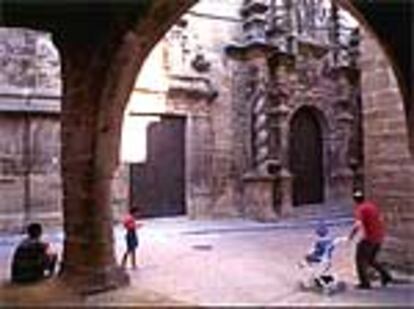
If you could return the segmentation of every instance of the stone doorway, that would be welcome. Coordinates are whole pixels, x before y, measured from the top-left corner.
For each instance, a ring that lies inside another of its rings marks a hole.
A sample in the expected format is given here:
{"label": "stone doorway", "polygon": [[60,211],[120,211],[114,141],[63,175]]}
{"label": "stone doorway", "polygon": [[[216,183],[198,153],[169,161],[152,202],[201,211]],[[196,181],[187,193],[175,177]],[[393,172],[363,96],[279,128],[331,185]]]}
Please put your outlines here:
{"label": "stone doorway", "polygon": [[323,154],[322,131],[318,120],[310,108],[300,108],[292,118],[290,127],[289,148],[289,161],[290,169],[293,178],[292,183],[292,200],[294,206],[306,204],[323,203],[324,199]]}
{"label": "stone doorway", "polygon": [[159,122],[152,123],[147,130],[147,162],[131,164],[130,207],[137,206],[142,217],[158,217],[178,215],[184,215],[186,212],[185,197],[185,117],[175,116],[170,115],[166,116],[162,115]]}

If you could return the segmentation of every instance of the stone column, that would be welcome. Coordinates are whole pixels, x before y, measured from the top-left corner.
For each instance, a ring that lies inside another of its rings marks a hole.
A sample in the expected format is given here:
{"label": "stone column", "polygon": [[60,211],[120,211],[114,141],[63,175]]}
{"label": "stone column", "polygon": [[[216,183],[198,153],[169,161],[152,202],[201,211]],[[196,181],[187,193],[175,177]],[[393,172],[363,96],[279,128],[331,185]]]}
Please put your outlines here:
{"label": "stone column", "polygon": [[350,113],[344,112],[337,117],[339,133],[339,144],[341,145],[339,149],[339,163],[336,175],[337,176],[336,187],[337,185],[336,191],[337,195],[336,197],[342,200],[348,200],[352,197],[353,179],[353,173],[350,167],[349,149],[351,134],[354,118]]}
{"label": "stone column", "polygon": [[117,165],[121,126],[123,112],[141,65],[152,48],[173,23],[193,4],[196,0],[156,0],[152,1],[130,1],[113,4],[109,2],[88,3],[84,2],[70,3],[58,3],[54,1],[37,1],[29,3],[11,2],[1,4],[4,11],[4,23],[9,26],[30,27],[50,31],[61,53],[63,86],[62,121],[62,163],[64,228],[65,232],[63,263],[61,278],[80,292],[85,293],[96,292],[120,286],[128,282],[128,277],[117,265],[114,257],[110,196],[112,175]]}
{"label": "stone column", "polygon": [[187,145],[186,150],[187,166],[187,171],[186,186],[188,191],[187,202],[188,214],[190,218],[198,218],[207,216],[211,213],[212,201],[212,194],[211,190],[212,186],[211,180],[212,160],[212,141],[211,124],[208,115],[189,115],[187,123]]}
{"label": "stone column", "polygon": [[[114,249],[112,208],[111,203],[111,184],[114,172],[118,164],[118,154],[124,109],[140,68],[151,48],[168,28],[194,1],[190,0],[175,1],[160,0],[149,2],[111,6],[107,4],[90,5],[82,4],[70,8],[73,15],[71,19],[62,14],[64,8],[53,7],[51,11],[61,13],[59,22],[53,25],[54,39],[61,52],[62,60],[63,91],[62,114],[62,160],[64,224],[65,236],[61,279],[82,293],[92,293],[118,287],[128,283],[128,276],[117,264]],[[158,17],[163,12],[162,22]]]}
{"label": "stone column", "polygon": [[287,117],[289,112],[289,109],[283,102],[277,106],[272,108],[270,111],[271,118],[274,123],[274,128],[273,132],[279,136],[273,138],[279,139],[279,146],[277,150],[277,156],[279,165],[275,172],[276,178],[277,188],[274,189],[278,191],[279,215],[289,215],[292,211],[292,176],[290,172],[289,165],[289,125]]}
{"label": "stone column", "polygon": [[290,110],[288,103],[290,94],[289,81],[289,75],[288,70],[293,64],[294,58],[285,53],[278,53],[273,60],[275,66],[271,86],[269,90],[270,100],[270,107],[268,113],[272,129],[272,140],[277,140],[277,146],[272,149],[272,156],[279,165],[275,168],[276,184],[275,192],[277,197],[276,202],[278,206],[278,211],[280,215],[287,215],[292,212],[292,177],[289,166],[289,117]]}
{"label": "stone column", "polygon": [[336,200],[340,200],[349,202],[352,196],[353,182],[354,175],[351,169],[352,163],[350,154],[351,139],[353,132],[353,128],[355,119],[352,113],[352,103],[353,97],[352,92],[353,90],[346,76],[349,73],[347,68],[337,68],[338,80],[338,89],[336,101],[334,101],[335,116],[335,120],[337,124],[332,143],[334,167],[332,175],[332,198]]}
{"label": "stone column", "polygon": [[117,164],[122,109],[108,106],[113,101],[110,91],[117,74],[110,75],[112,49],[110,39],[100,46],[92,43],[82,42],[75,44],[65,41],[59,43],[63,57],[64,94],[62,108],[62,159],[64,227],[65,233],[62,272],[62,279],[85,294],[108,289],[128,283],[128,277],[117,265],[113,247],[114,241],[112,232],[111,183],[114,170]]}
{"label": "stone column", "polygon": [[245,215],[249,218],[253,218],[259,221],[273,221],[278,218],[273,208],[273,203],[274,177],[270,175],[262,175],[254,173],[246,173],[243,178],[244,183],[245,199]]}
{"label": "stone column", "polygon": [[275,151],[277,141],[273,137],[271,131],[271,123],[268,110],[269,104],[269,97],[266,87],[269,81],[269,71],[267,58],[267,54],[262,52],[259,57],[249,60],[256,67],[258,72],[256,83],[256,92],[252,95],[251,112],[254,117],[251,134],[253,134],[252,147],[255,150],[252,157],[253,163],[251,170],[244,175],[243,179],[244,183],[245,201],[245,212],[248,216],[261,221],[269,221],[274,220],[278,217],[274,208],[277,192],[275,192],[275,173],[271,170],[278,166],[278,162],[272,155]]}

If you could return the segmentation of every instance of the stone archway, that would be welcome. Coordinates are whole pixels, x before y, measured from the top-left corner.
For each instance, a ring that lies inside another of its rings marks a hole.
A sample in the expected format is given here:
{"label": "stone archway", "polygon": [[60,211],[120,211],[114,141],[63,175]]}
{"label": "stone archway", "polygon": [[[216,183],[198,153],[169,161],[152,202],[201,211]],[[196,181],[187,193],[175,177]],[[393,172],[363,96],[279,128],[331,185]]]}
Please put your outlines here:
{"label": "stone archway", "polygon": [[290,122],[289,147],[289,166],[292,177],[292,200],[294,206],[305,204],[322,203],[324,200],[324,180],[323,147],[324,149],[321,125],[311,107],[303,107],[295,112]]}
{"label": "stone archway", "polygon": [[[64,213],[65,245],[63,277],[66,282],[70,282],[82,292],[93,292],[115,287],[127,282],[127,277],[116,265],[112,245],[111,212],[109,202],[109,190],[113,172],[117,162],[122,114],[136,75],[151,48],[166,31],[172,23],[196,1],[192,0],[123,1],[119,3],[107,1],[92,4],[78,1],[76,5],[46,0],[29,1],[1,0],[2,22],[9,26],[23,26],[51,31],[54,35],[63,59],[64,96],[63,105],[62,149],[63,159],[62,171],[64,179]],[[372,2],[372,7],[368,10],[358,6],[357,1],[341,0],[350,8],[366,17],[374,16],[381,11],[382,3]],[[408,39],[401,38],[401,44],[390,42],[397,51],[405,50],[410,34],[410,25],[397,23],[395,27],[406,27],[397,32],[406,34]],[[373,30],[381,36],[383,42],[388,41],[392,36],[383,34],[384,25],[372,22]],[[406,110],[410,118],[413,114],[410,99],[406,99]],[[400,78],[400,88],[410,89],[410,82]],[[394,54],[393,62],[402,72],[404,67]],[[410,121],[410,133],[414,132],[414,122]]]}
{"label": "stone archway", "polygon": [[47,1],[22,2],[16,1],[2,1],[3,22],[8,26],[22,26],[50,31],[61,55],[63,84],[62,121],[61,137],[62,141],[63,210],[65,236],[61,280],[83,293],[98,292],[128,283],[128,276],[117,264],[114,253],[112,229],[112,212],[110,204],[110,189],[113,173],[118,163],[118,153],[123,112],[140,67],[151,49],[177,18],[196,2],[192,0],[169,1],[165,0],[156,1],[126,1],[119,3],[102,1],[92,5],[87,2],[80,2],[63,4]]}

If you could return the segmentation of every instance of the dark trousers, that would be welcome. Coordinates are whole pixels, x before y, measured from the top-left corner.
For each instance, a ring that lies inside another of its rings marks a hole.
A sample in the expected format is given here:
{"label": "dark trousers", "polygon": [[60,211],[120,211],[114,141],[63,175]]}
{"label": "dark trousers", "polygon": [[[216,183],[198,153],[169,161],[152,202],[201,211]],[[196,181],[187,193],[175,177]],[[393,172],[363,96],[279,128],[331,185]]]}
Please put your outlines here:
{"label": "dark trousers", "polygon": [[54,273],[57,261],[57,254],[49,254],[45,265],[45,268],[48,272],[48,276],[52,276]]}
{"label": "dark trousers", "polygon": [[392,279],[387,270],[376,260],[377,255],[380,250],[381,246],[380,244],[370,242],[366,240],[362,240],[357,244],[356,259],[356,263],[357,273],[359,280],[360,284],[364,286],[370,286],[370,282],[367,274],[367,270],[369,266],[373,267],[374,269],[378,271],[381,277],[381,282],[386,282]]}

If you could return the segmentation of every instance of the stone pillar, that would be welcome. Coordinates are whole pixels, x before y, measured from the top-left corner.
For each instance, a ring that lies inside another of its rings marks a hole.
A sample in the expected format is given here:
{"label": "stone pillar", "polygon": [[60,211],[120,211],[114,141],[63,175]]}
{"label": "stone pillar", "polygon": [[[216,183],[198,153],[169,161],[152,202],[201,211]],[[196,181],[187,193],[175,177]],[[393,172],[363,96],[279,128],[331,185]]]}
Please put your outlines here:
{"label": "stone pillar", "polygon": [[279,165],[275,172],[276,180],[276,189],[278,192],[278,210],[280,215],[287,215],[291,213],[293,209],[292,200],[292,176],[290,172],[289,165],[289,125],[287,117],[290,109],[283,103],[281,103],[270,110],[271,119],[274,123],[273,133],[278,135],[277,139],[279,140],[279,145],[276,156],[278,159]]}
{"label": "stone pillar", "polygon": [[251,152],[249,169],[243,177],[244,197],[244,212],[247,216],[260,220],[274,220],[277,216],[273,208],[275,195],[275,177],[268,171],[279,164],[270,156],[270,149],[276,147],[270,137],[269,116],[267,112],[269,101],[267,86],[269,82],[269,74],[268,57],[276,50],[267,40],[266,29],[267,25],[266,16],[269,6],[262,1],[254,1],[244,1],[241,11],[243,22],[243,38],[241,44],[232,44],[226,47],[227,54],[234,59],[243,61],[251,73],[243,77],[248,81],[246,89],[241,89],[244,93],[241,99],[247,101],[246,105],[249,110],[251,127],[249,134],[251,138]]}
{"label": "stone pillar", "polygon": [[263,175],[252,173],[248,173],[243,177],[244,183],[245,201],[245,215],[249,218],[253,218],[260,221],[273,221],[278,218],[273,208],[273,204],[274,177],[270,175]]}
{"label": "stone pillar", "polygon": [[331,176],[332,186],[331,184],[332,192],[331,197],[335,200],[340,200],[350,202],[352,195],[354,175],[353,171],[351,169],[352,164],[351,139],[352,138],[355,118],[352,105],[354,100],[354,91],[347,76],[350,72],[350,69],[345,67],[340,68],[336,68],[338,88],[337,97],[334,102],[335,120],[337,124],[332,143],[332,151],[334,163],[334,169]]}
{"label": "stone pillar", "polygon": [[267,58],[267,53],[262,52],[248,62],[257,69],[257,75],[255,92],[250,97],[250,105],[252,117],[251,133],[252,135],[252,161],[251,170],[246,173],[243,178],[244,183],[245,207],[245,214],[249,217],[262,221],[267,220],[275,220],[277,216],[274,206],[278,188],[275,188],[276,182],[274,168],[279,169],[277,158],[271,155],[276,152],[277,142],[273,135],[270,116],[268,111],[269,105],[269,98],[266,86],[269,80],[269,70]]}
{"label": "stone pillar", "polygon": [[110,40],[101,45],[84,42],[73,44],[64,41],[59,43],[63,57],[64,94],[62,108],[62,159],[64,228],[65,232],[62,273],[62,279],[81,291],[87,293],[104,290],[128,283],[128,276],[118,267],[114,256],[112,227],[111,192],[111,184],[113,173],[117,163],[122,110],[111,109],[107,104],[114,103],[110,93],[112,78],[116,78],[117,74],[109,75],[111,64],[112,48]]}
{"label": "stone pillar", "polygon": [[88,3],[84,2],[70,3],[58,3],[54,1],[37,1],[29,3],[11,2],[1,4],[4,11],[4,24],[9,26],[30,27],[47,30],[53,33],[53,38],[59,49],[63,65],[62,75],[63,81],[62,125],[61,133],[62,147],[63,204],[65,238],[61,279],[83,293],[96,292],[120,286],[128,282],[128,277],[117,265],[114,255],[110,198],[112,175],[117,165],[123,112],[141,65],[151,49],[176,19],[177,20],[196,0],[155,0],[151,1],[120,2],[114,5],[108,2]]}
{"label": "stone pillar", "polygon": [[282,119],[280,121],[280,127],[281,145],[280,150],[281,164],[281,168],[278,177],[280,180],[280,189],[282,193],[281,198],[281,206],[280,211],[281,215],[286,215],[291,213],[293,209],[292,200],[292,176],[290,172],[289,165],[289,148],[288,144],[289,140],[289,126],[288,122],[286,118],[287,114],[287,108],[282,105],[279,108],[279,114]]}
{"label": "stone pillar", "polygon": [[364,134],[364,188],[367,197],[377,202],[383,211],[387,229],[387,235],[380,258],[384,260],[394,268],[414,275],[414,166],[413,155],[409,147],[408,124],[404,114],[403,100],[394,71],[385,54],[371,34],[364,32],[362,36],[361,47],[361,81]]}
{"label": "stone pillar", "polygon": [[211,189],[212,187],[211,179],[212,163],[212,146],[211,123],[208,115],[201,116],[197,115],[189,115],[187,119],[187,142],[186,153],[187,163],[186,167],[188,177],[186,177],[187,196],[187,207],[189,218],[196,218],[205,217],[211,214],[211,210],[213,202]]}
{"label": "stone pillar", "polygon": [[64,226],[65,236],[61,279],[82,293],[92,293],[118,287],[128,283],[128,276],[117,264],[114,253],[114,241],[112,231],[111,184],[113,174],[117,166],[122,121],[124,109],[140,68],[151,48],[172,24],[195,1],[191,0],[168,1],[158,0],[149,2],[121,3],[114,6],[108,3],[65,5],[45,5],[41,21],[48,24],[47,28],[54,32],[54,40],[60,50],[62,58],[63,93],[62,112],[62,162]]}
{"label": "stone pillar", "polygon": [[338,157],[337,160],[338,165],[336,166],[335,173],[333,176],[334,182],[334,186],[335,198],[339,200],[347,200],[349,201],[352,195],[353,183],[353,173],[350,168],[351,164],[350,160],[349,155],[348,156],[351,134],[354,119],[352,115],[348,113],[343,113],[337,116],[338,123],[337,142],[338,147],[337,152]]}
{"label": "stone pillar", "polygon": [[289,88],[288,84],[289,76],[288,71],[290,66],[292,66],[294,59],[285,53],[279,53],[272,59],[275,66],[271,84],[269,91],[270,100],[268,113],[272,129],[272,140],[277,140],[277,146],[272,149],[271,157],[278,161],[278,166],[275,170],[276,181],[275,185],[276,203],[280,215],[287,215],[291,213],[293,209],[292,198],[292,177],[289,166],[289,117],[290,109],[288,105],[289,95]]}

